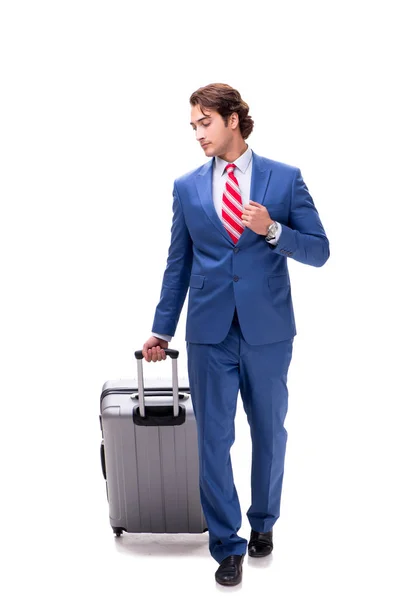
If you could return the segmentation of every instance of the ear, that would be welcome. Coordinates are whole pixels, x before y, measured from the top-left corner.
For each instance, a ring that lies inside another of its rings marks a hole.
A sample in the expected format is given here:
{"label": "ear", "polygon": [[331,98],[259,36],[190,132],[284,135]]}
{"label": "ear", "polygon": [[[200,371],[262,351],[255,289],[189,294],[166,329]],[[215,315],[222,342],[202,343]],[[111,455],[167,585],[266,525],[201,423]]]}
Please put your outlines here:
{"label": "ear", "polygon": [[230,127],[233,129],[237,129],[239,126],[239,118],[237,113],[235,112],[230,115]]}

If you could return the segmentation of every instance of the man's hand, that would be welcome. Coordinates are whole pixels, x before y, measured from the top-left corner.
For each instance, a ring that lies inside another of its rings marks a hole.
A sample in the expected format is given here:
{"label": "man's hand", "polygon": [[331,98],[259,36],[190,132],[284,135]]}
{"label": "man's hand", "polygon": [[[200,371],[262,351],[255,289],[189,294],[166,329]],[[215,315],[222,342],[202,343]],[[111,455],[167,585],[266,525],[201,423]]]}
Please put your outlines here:
{"label": "man's hand", "polygon": [[145,343],[142,350],[143,356],[146,361],[149,362],[153,361],[154,362],[164,360],[166,359],[166,355],[164,350],[168,348],[168,342],[159,338],[152,336]]}
{"label": "man's hand", "polygon": [[256,202],[250,200],[249,205],[245,206],[243,211],[242,218],[242,222],[244,226],[249,228],[257,234],[265,236],[267,235],[267,231],[269,226],[273,221],[270,216],[266,207]]}

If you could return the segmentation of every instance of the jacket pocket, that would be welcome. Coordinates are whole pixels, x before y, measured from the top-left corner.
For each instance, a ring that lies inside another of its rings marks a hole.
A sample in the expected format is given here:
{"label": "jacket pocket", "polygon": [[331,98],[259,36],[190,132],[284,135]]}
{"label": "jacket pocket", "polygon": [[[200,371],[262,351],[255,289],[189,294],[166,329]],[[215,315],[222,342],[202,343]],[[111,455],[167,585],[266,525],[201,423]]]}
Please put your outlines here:
{"label": "jacket pocket", "polygon": [[268,280],[268,284],[270,289],[278,289],[280,288],[289,286],[290,284],[289,276],[286,273],[286,275],[271,277]]}
{"label": "jacket pocket", "polygon": [[191,275],[189,285],[191,288],[195,288],[199,289],[203,288],[204,284],[205,277],[201,275],[199,275],[193,274],[195,275]]}

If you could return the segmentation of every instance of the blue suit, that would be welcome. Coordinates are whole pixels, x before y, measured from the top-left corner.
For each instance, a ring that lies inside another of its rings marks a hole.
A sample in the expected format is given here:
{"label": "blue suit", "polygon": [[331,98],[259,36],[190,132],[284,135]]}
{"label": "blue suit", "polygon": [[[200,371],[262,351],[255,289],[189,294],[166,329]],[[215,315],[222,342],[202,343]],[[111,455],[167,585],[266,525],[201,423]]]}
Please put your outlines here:
{"label": "blue suit", "polygon": [[250,199],[267,207],[270,217],[282,224],[282,232],[277,247],[267,243],[263,237],[246,228],[235,246],[216,213],[212,197],[213,160],[176,180],[173,193],[173,220],[168,258],[152,330],[161,334],[174,335],[188,289],[189,293],[186,332],[189,378],[198,431],[200,468],[200,490],[203,508],[209,531],[211,555],[220,563],[228,554],[245,554],[247,541],[236,534],[241,525],[240,507],[234,484],[230,459],[230,449],[234,440],[234,418],[239,390],[250,426],[253,449],[252,476],[252,505],[247,514],[252,528],[258,531],[269,531],[279,516],[280,500],[287,433],[283,425],[287,409],[287,374],[291,358],[293,338],[296,334],[287,261],[288,257],[308,265],[322,266],[329,258],[329,243],[313,201],[303,180],[299,169],[258,156],[253,151],[253,160]]}

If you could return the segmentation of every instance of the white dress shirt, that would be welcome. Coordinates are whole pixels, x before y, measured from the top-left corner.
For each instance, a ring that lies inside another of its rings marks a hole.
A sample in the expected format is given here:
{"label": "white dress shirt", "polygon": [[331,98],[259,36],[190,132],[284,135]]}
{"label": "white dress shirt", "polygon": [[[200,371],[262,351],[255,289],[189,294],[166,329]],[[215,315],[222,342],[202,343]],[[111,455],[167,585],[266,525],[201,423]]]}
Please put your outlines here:
{"label": "white dress shirt", "polygon": [[[248,205],[251,199],[250,194],[252,167],[253,162],[252,151],[249,146],[245,152],[233,162],[236,166],[234,174],[238,182],[241,193],[242,202],[243,206]],[[218,216],[222,222],[222,199],[225,188],[225,184],[228,176],[226,169],[228,162],[218,157],[215,157],[212,178],[212,193],[214,206]],[[275,239],[268,242],[273,245],[277,245],[282,230],[281,226],[278,222],[278,230]],[[172,338],[172,336],[152,332],[152,335],[169,342]]]}

